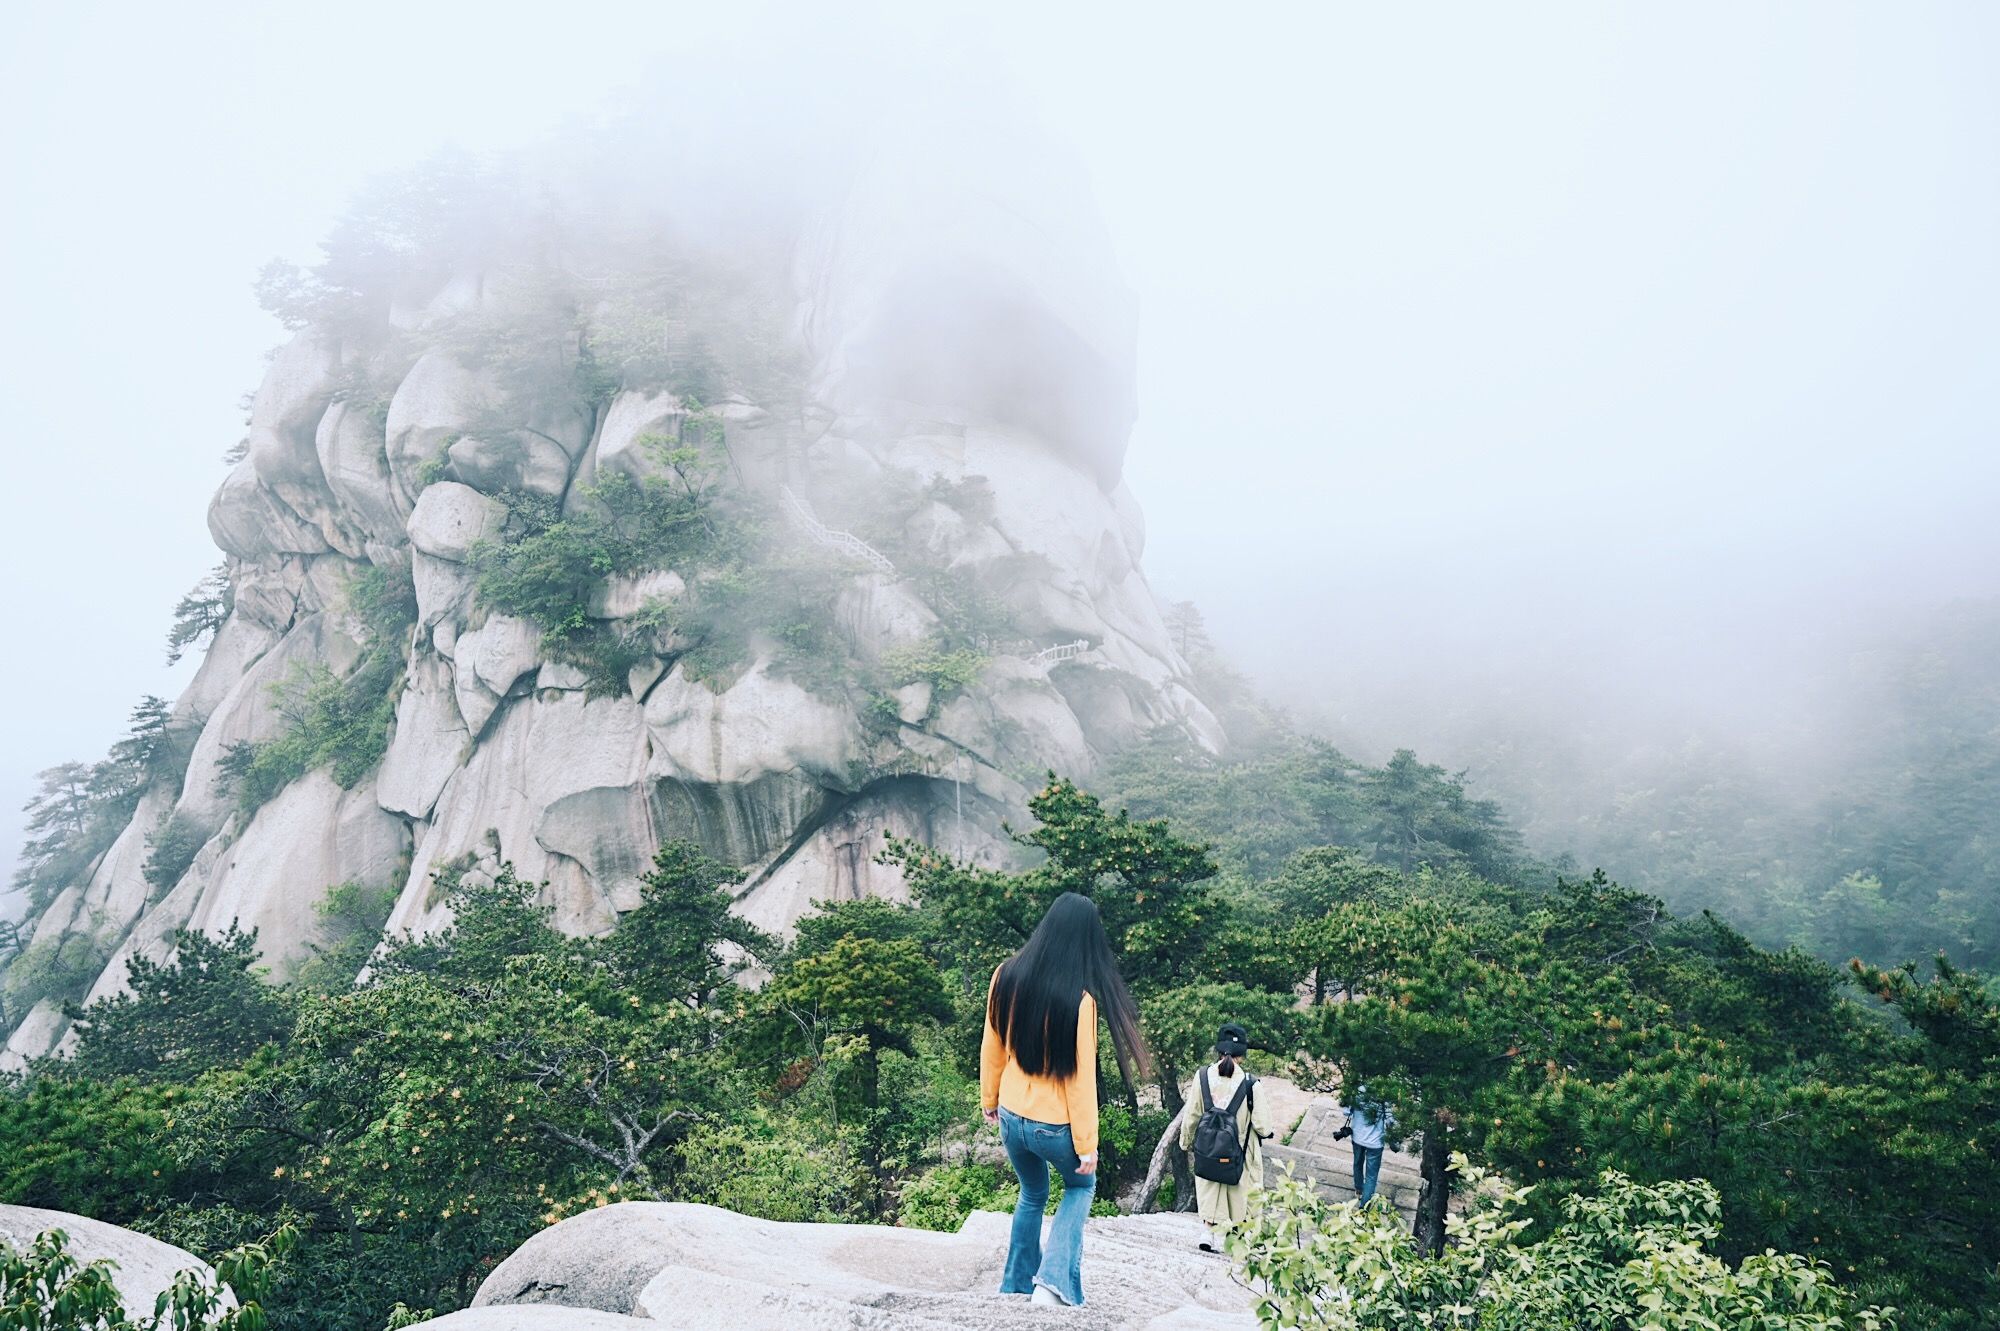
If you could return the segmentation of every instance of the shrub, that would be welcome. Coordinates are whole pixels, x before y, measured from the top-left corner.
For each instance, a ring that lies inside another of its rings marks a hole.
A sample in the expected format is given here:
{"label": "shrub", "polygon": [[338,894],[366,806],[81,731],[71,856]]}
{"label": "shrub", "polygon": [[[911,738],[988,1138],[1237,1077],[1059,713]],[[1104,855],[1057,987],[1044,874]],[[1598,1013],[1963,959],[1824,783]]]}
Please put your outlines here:
{"label": "shrub", "polygon": [[31,944],[14,957],[7,967],[0,998],[4,998],[5,1018],[10,1024],[26,1014],[38,1001],[49,999],[64,1002],[81,998],[102,970],[109,956],[108,948],[90,933],[78,933]]}
{"label": "shrub", "polygon": [[759,1125],[730,1124],[699,1127],[680,1145],[682,1193],[685,1197],[748,1215],[780,1221],[836,1221],[859,1216],[870,1184],[858,1154],[844,1139],[817,1140],[786,1119]]}
{"label": "shrub", "polygon": [[105,1082],[54,1073],[34,1076],[0,1098],[0,1202],[83,1213],[110,1223],[129,1224],[143,1217],[151,1198],[174,1183],[179,1170],[168,1143],[166,1125],[175,1105],[175,1088],[124,1080]]}
{"label": "shrub", "polygon": [[288,723],[282,734],[262,743],[239,743],[226,750],[218,767],[246,812],[253,812],[304,773],[328,765],[339,785],[350,789],[373,771],[387,749],[407,648],[407,636],[416,614],[415,594],[407,571],[392,572],[371,566],[353,577],[347,588],[347,607],[361,622],[368,642],[360,663],[344,680],[322,666],[298,664],[271,691]]}
{"label": "shrub", "polygon": [[1549,1327],[1756,1327],[1763,1331],[1886,1331],[1894,1326],[1894,1309],[1860,1308],[1832,1282],[1827,1266],[1806,1257],[1770,1251],[1746,1258],[1735,1269],[1705,1249],[1720,1233],[1721,1201],[1713,1186],[1701,1180],[1640,1184],[1612,1170],[1600,1174],[1596,1195],[1572,1195],[1562,1202],[1563,1220],[1542,1238],[1525,1241],[1531,1222],[1518,1214],[1532,1189],[1502,1186],[1454,1155],[1454,1166],[1467,1174],[1471,1207],[1449,1223],[1455,1242],[1436,1258],[1424,1255],[1391,1208],[1361,1208],[1324,1201],[1306,1184],[1289,1178],[1255,1196],[1250,1218],[1230,1232],[1226,1248],[1244,1277],[1262,1290],[1255,1308],[1262,1327],[1370,1331],[1417,1326],[1479,1328],[1483,1331],[1536,1331]]}
{"label": "shrub", "polygon": [[171,890],[186,872],[208,837],[207,831],[184,813],[175,812],[164,819],[147,839],[149,853],[142,867],[142,874],[157,895]]}
{"label": "shrub", "polygon": [[366,884],[350,881],[333,886],[315,909],[327,937],[324,942],[313,945],[310,954],[299,968],[294,980],[302,988],[318,992],[337,992],[351,986],[381,939],[381,932],[398,896],[395,886]]}
{"label": "shrub", "polygon": [[956,1233],[974,1210],[1011,1211],[1016,1193],[1010,1179],[1009,1190],[1003,1192],[997,1168],[983,1164],[936,1165],[903,1185],[898,1200],[898,1221],[909,1227]]}
{"label": "shrub", "polygon": [[130,1313],[110,1274],[113,1264],[103,1259],[82,1264],[68,1252],[68,1236],[61,1230],[43,1231],[25,1251],[0,1239],[0,1328],[40,1331],[239,1331],[262,1331],[268,1323],[259,1301],[268,1295],[273,1264],[296,1245],[297,1233],[287,1225],[262,1243],[231,1250],[217,1261],[214,1281],[193,1271],[177,1272],[169,1289],[161,1292],[150,1315]]}
{"label": "shrub", "polygon": [[101,998],[86,1008],[69,1007],[79,1038],[70,1066],[89,1077],[188,1080],[207,1070],[235,1065],[263,1046],[283,1039],[290,1028],[290,1014],[281,991],[264,983],[257,969],[256,930],[244,934],[232,925],[219,939],[191,929],[174,932],[170,960],[158,963],[136,952],[128,962],[127,991]]}
{"label": "shrub", "polygon": [[884,652],[882,662],[894,685],[899,687],[919,682],[929,683],[933,690],[933,708],[954,697],[977,681],[988,660],[983,653],[967,648],[949,649],[935,639],[920,645],[900,645]]}
{"label": "shrub", "polygon": [[351,788],[372,771],[386,750],[394,714],[394,692],[366,688],[375,673],[364,670],[344,681],[322,666],[297,665],[272,691],[288,723],[284,733],[263,743],[233,745],[226,753],[222,766],[246,812],[256,810],[299,777],[316,768],[329,765],[338,784]]}

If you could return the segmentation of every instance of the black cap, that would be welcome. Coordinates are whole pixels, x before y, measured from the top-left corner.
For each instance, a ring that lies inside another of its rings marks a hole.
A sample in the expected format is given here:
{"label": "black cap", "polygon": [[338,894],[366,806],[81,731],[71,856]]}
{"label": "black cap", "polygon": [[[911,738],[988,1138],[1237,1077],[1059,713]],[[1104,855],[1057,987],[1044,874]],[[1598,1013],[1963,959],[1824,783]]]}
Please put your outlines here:
{"label": "black cap", "polygon": [[1215,1045],[1216,1052],[1231,1057],[1239,1058],[1247,1054],[1248,1048],[1247,1033],[1241,1025],[1234,1023],[1225,1023],[1220,1028]]}

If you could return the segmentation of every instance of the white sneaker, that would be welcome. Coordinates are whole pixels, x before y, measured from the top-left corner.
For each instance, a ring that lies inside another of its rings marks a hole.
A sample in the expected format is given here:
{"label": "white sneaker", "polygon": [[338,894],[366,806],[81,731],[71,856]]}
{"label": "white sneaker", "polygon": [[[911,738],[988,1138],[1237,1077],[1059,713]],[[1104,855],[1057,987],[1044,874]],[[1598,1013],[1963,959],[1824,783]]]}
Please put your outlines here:
{"label": "white sneaker", "polygon": [[1035,1306],[1045,1306],[1064,1307],[1068,1306],[1054,1290],[1045,1285],[1037,1284],[1032,1295],[1031,1303]]}

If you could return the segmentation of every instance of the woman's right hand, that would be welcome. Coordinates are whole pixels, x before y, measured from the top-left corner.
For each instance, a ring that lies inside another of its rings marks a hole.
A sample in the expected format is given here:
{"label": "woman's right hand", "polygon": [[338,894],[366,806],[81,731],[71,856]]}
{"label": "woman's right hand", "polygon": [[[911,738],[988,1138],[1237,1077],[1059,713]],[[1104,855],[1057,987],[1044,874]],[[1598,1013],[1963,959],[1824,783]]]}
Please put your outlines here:
{"label": "woman's right hand", "polygon": [[986,1108],[982,1110],[982,1116],[988,1125],[997,1125],[999,1121],[999,1112],[997,1108]]}

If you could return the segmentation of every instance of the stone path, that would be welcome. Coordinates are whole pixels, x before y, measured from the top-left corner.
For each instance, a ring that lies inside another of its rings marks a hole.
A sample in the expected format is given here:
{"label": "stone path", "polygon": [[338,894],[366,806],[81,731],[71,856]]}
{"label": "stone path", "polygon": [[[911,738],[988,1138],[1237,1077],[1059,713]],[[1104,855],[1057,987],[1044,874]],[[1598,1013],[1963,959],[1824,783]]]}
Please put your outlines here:
{"label": "stone path", "polygon": [[[1336,1140],[1333,1135],[1345,1122],[1332,1096],[1312,1095],[1296,1128],[1287,1136],[1281,1132],[1281,1143],[1267,1143],[1267,1178],[1275,1176],[1277,1170],[1288,1162],[1297,1176],[1310,1180],[1319,1194],[1331,1201],[1352,1201],[1357,1196],[1352,1177],[1352,1140]],[[1421,1184],[1419,1161],[1415,1155],[1400,1151],[1385,1151],[1378,1179],[1378,1199],[1394,1204],[1406,1219],[1413,1222]]]}

